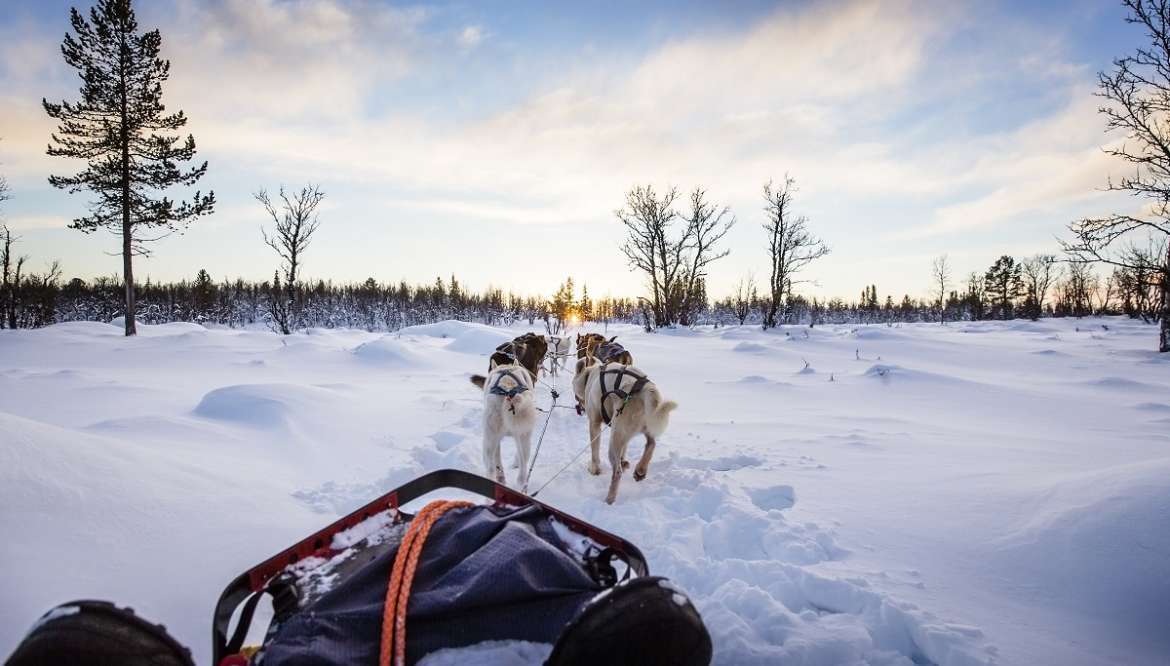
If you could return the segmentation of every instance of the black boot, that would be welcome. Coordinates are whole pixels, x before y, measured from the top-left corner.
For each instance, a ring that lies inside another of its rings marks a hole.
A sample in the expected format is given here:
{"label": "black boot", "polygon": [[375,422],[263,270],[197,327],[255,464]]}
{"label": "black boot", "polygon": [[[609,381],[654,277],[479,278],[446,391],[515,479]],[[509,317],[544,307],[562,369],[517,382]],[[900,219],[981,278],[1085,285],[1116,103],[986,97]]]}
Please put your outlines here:
{"label": "black boot", "polygon": [[194,666],[190,652],[168,634],[163,626],[152,624],[138,617],[129,609],[120,609],[108,602],[84,600],[60,605],[42,616],[6,662],[4,666]]}
{"label": "black boot", "polygon": [[580,664],[659,666],[708,666],[712,656],[711,639],[697,611],[685,594],[666,579],[659,577],[642,577],[616,586],[586,606],[561,634],[545,666],[568,666]]}

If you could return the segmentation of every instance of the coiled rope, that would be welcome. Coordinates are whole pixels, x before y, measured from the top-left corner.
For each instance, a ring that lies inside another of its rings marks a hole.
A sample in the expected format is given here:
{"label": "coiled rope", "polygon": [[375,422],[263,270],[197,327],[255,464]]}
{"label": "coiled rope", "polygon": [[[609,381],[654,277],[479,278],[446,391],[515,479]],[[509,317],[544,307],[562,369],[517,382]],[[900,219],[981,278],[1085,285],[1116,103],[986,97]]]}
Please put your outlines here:
{"label": "coiled rope", "polygon": [[414,517],[399,547],[393,566],[389,582],[384,606],[379,666],[406,666],[406,614],[410,592],[422,549],[432,526],[446,512],[452,509],[474,506],[472,502],[460,500],[437,500],[429,503]]}

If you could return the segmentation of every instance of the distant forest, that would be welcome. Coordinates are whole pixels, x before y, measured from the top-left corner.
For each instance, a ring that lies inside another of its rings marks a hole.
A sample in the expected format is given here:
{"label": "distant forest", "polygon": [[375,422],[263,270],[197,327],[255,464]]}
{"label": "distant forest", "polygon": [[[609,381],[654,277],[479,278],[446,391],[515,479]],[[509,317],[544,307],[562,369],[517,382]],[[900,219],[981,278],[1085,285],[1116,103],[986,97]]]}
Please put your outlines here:
{"label": "distant forest", "polygon": [[[465,289],[454,276],[423,285],[381,283],[371,278],[361,283],[339,284],[331,281],[299,282],[290,291],[276,280],[270,282],[214,281],[202,270],[193,280],[167,283],[147,282],[137,285],[137,316],[142,323],[189,322],[235,328],[259,326],[280,330],[274,311],[284,311],[289,329],[353,327],[374,331],[388,331],[448,319],[499,325],[520,322],[554,331],[575,321],[633,323],[654,328],[653,310],[644,299],[590,297],[587,287],[578,291],[570,278],[551,296],[523,296],[497,289],[475,292]],[[857,300],[818,300],[790,294],[777,309],[779,324],[797,325],[959,321],[1122,314],[1155,322],[1159,304],[1154,282],[1119,269],[1102,280],[1083,264],[1069,264],[1040,301],[1019,270],[1008,268],[1006,298],[1002,280],[1004,258],[997,269],[969,276],[962,290],[949,291],[942,309],[938,299],[880,296],[876,285],[863,288]],[[125,288],[118,276],[62,281],[60,268],[54,266],[44,273],[28,274],[11,262],[0,291],[0,328],[35,328],[61,322],[86,320],[109,321],[123,315]],[[762,325],[771,304],[745,278],[730,296],[710,301],[701,283],[702,297],[692,301],[692,309],[679,315],[681,325]]]}

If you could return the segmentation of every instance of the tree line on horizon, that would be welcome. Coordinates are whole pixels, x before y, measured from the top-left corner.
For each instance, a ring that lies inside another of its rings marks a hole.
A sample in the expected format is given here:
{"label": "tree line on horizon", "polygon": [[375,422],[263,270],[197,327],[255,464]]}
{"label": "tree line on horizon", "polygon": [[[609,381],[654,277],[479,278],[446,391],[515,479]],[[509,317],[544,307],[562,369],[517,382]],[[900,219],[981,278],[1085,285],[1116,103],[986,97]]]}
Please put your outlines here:
{"label": "tree line on horizon", "polygon": [[[644,324],[644,303],[634,298],[590,297],[587,288],[578,296],[571,277],[551,296],[522,295],[496,288],[477,291],[467,290],[454,275],[428,284],[384,283],[371,278],[354,284],[320,280],[300,282],[289,304],[286,290],[273,281],[215,280],[203,269],[191,280],[140,283],[137,287],[139,321],[146,324],[186,322],[235,328],[262,327],[280,330],[272,312],[288,312],[284,323],[293,331],[311,328],[351,328],[391,332],[410,326],[452,319],[496,325],[523,323],[555,333],[564,331],[568,322]],[[1154,322],[1157,316],[1157,292],[1147,283],[1144,289],[1118,271],[1102,279],[1085,264],[1067,264],[1067,272],[1052,283],[1037,307],[1031,288],[1008,277],[1008,297],[1005,302],[1001,282],[988,279],[987,273],[971,273],[961,290],[949,290],[942,302],[929,298],[879,296],[876,284],[864,288],[857,299],[832,298],[821,300],[795,295],[786,300],[775,315],[780,325],[871,324],[1123,315]],[[32,328],[70,321],[112,321],[122,316],[124,287],[119,275],[62,281],[59,268],[0,291],[0,328]],[[764,325],[771,306],[745,279],[724,299],[707,300],[688,315],[691,325]],[[989,271],[995,279],[1007,263],[1002,256]]]}
{"label": "tree line on horizon", "polygon": [[[1120,214],[1071,222],[1069,239],[1060,241],[1063,256],[1039,255],[1019,261],[1005,254],[984,273],[969,276],[963,291],[953,290],[947,257],[936,258],[931,271],[933,298],[878,301],[876,287],[866,287],[859,302],[810,300],[795,291],[807,266],[830,252],[827,244],[811,232],[808,219],[794,211],[795,179],[766,182],[762,246],[769,262],[765,284],[757,286],[752,276],[743,277],[732,296],[711,302],[706,292],[707,268],[730,254],[719,243],[737,221],[729,208],[709,201],[703,187],[693,188],[678,211],[679,190],[637,186],[626,192],[625,205],[614,213],[627,234],[620,247],[631,268],[645,280],[646,295],[637,299],[603,299],[597,312],[582,313],[569,282],[551,298],[523,298],[494,289],[475,295],[439,281],[434,285],[336,284],[302,279],[304,254],[320,224],[316,211],[325,194],[314,184],[271,196],[262,188],[255,195],[273,225],[261,235],[280,260],[271,282],[213,282],[204,271],[191,283],[139,284],[133,277],[133,257],[149,254],[149,244],[214,211],[215,195],[198,191],[182,202],[162,194],[173,187],[192,187],[207,173],[207,162],[197,163],[194,136],[179,133],[188,121],[182,111],[168,112],[161,100],[170,65],[161,56],[160,31],[139,32],[131,0],[99,0],[85,16],[74,8],[61,49],[64,60],[82,76],[79,101],[43,102],[44,112],[60,124],[49,140],[48,155],[84,160],[86,168],[72,175],[50,175],[49,184],[72,193],[91,192],[90,212],[69,225],[83,232],[109,231],[119,237],[124,267],[120,278],[62,283],[57,263],[40,275],[25,272],[26,257],[14,257],[11,246],[18,240],[6,226],[0,228],[0,327],[38,326],[78,318],[113,319],[120,309],[126,336],[136,334],[136,321],[202,321],[233,326],[262,322],[284,335],[308,326],[353,326],[393,330],[409,319],[460,318],[491,322],[524,319],[560,325],[569,312],[604,321],[636,321],[646,328],[752,322],[769,329],[781,324],[844,321],[928,321],[1121,313],[1160,323],[1159,351],[1170,352],[1170,149],[1170,127],[1162,121],[1170,102],[1170,5],[1156,0],[1124,0],[1129,22],[1143,28],[1149,41],[1097,77],[1107,129],[1123,131],[1129,141],[1106,152],[1134,166],[1133,174],[1107,186],[1151,201],[1144,217]],[[1113,267],[1103,281],[1095,276],[1092,265]],[[0,179],[0,204],[8,197],[7,183]]]}

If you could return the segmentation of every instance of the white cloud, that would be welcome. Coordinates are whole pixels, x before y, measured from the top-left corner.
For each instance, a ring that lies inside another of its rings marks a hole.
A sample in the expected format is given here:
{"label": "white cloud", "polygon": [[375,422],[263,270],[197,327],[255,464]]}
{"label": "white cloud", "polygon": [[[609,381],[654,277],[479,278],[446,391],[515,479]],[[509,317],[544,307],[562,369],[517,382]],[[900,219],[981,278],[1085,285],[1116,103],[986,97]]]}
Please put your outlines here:
{"label": "white cloud", "polygon": [[[704,185],[717,200],[731,204],[746,226],[754,226],[761,182],[791,172],[801,182],[801,203],[827,212],[812,221],[825,238],[855,236],[870,217],[870,201],[898,201],[909,213],[890,213],[865,236],[895,246],[907,238],[936,239],[1089,200],[1112,165],[1099,153],[1101,123],[1094,110],[1082,68],[1062,61],[1059,41],[1034,42],[1028,33],[1005,37],[1013,48],[992,48],[954,64],[946,50],[963,8],[905,2],[850,2],[780,10],[744,30],[681,36],[636,59],[619,53],[575,63],[548,80],[533,80],[520,101],[454,122],[434,119],[437,113],[401,111],[393,102],[401,87],[451,51],[452,32],[430,36],[427,10],[328,0],[219,0],[210,4],[179,0],[178,11],[162,27],[165,55],[174,61],[166,101],[186,111],[203,157],[253,176],[256,184],[319,179],[369,191],[365,209],[383,211],[393,188],[393,205],[427,214],[498,223],[553,224],[609,223],[625,189],[635,183]],[[1023,126],[979,133],[963,132],[945,108],[1005,68],[1067,92],[1067,103]],[[21,91],[19,107],[0,103],[0,127],[13,138],[0,144],[8,172],[48,173],[43,146],[50,126],[34,103],[40,96]],[[465,50],[481,44],[489,33],[480,25],[465,25],[453,38]],[[423,101],[441,112],[451,100],[435,96]],[[390,112],[371,111],[371,101],[382,99]]]}
{"label": "white cloud", "polygon": [[459,34],[457,41],[459,45],[465,49],[471,49],[477,46],[483,41],[485,34],[483,28],[477,25],[468,25]]}

